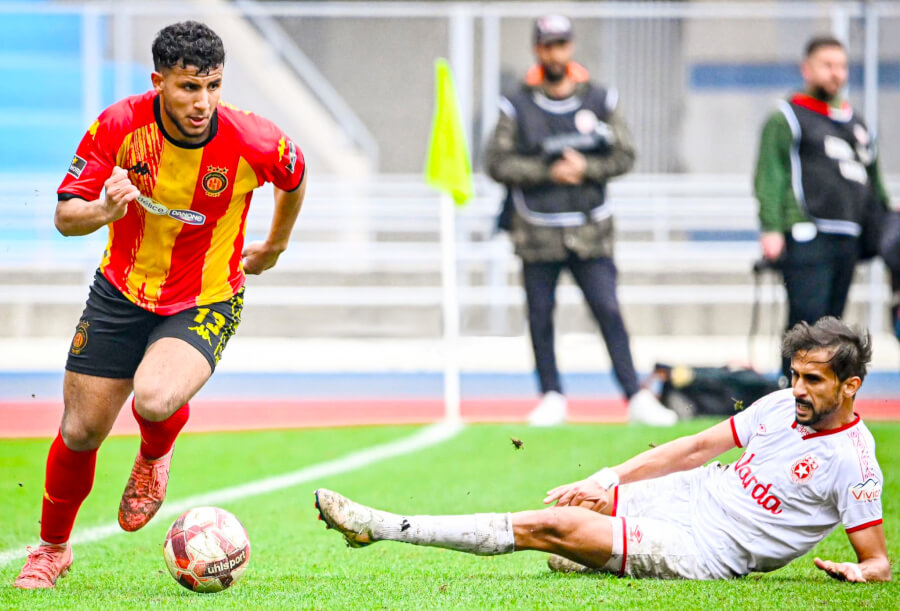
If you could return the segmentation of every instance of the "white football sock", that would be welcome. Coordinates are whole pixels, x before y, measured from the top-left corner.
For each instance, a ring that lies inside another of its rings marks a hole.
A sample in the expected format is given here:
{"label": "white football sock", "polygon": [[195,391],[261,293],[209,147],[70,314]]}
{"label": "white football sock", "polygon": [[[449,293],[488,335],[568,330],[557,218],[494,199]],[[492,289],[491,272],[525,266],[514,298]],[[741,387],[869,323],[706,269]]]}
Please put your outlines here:
{"label": "white football sock", "polygon": [[375,540],[391,540],[419,545],[439,547],[480,555],[496,555],[514,552],[514,535],[510,513],[487,513],[463,515],[437,516],[424,515],[414,516],[403,516],[377,510],[372,525],[372,533]]}

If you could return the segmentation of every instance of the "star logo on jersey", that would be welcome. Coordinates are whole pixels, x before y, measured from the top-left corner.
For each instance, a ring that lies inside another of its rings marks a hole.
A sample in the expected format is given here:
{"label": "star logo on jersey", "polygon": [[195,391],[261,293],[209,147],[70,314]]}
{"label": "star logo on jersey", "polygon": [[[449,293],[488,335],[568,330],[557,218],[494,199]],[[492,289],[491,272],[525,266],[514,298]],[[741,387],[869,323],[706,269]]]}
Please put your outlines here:
{"label": "star logo on jersey", "polygon": [[792,480],[796,483],[804,483],[810,479],[815,471],[819,467],[818,462],[813,456],[809,455],[794,462],[790,470]]}
{"label": "star logo on jersey", "polygon": [[219,168],[212,166],[208,166],[208,171],[204,176],[201,182],[203,188],[206,194],[211,197],[216,197],[224,191],[228,187],[227,168]]}

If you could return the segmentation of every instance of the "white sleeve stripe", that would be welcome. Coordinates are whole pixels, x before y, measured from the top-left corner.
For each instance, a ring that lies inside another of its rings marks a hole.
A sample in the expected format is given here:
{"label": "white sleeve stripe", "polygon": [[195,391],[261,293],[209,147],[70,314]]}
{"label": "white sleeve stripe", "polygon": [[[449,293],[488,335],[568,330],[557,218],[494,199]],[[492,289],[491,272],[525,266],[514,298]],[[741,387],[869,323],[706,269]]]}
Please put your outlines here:
{"label": "white sleeve stripe", "polygon": [[498,104],[501,112],[505,115],[510,118],[516,118],[517,114],[516,110],[513,104],[505,97],[501,97]]}

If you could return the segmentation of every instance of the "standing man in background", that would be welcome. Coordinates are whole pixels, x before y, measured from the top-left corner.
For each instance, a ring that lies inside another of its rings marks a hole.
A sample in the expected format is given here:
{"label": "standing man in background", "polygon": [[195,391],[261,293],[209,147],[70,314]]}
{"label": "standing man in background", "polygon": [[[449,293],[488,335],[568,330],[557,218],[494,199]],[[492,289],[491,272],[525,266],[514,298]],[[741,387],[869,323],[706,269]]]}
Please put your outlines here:
{"label": "standing man in background", "polygon": [[563,268],[568,268],[583,293],[606,342],[617,381],[627,398],[630,420],[656,425],[673,425],[678,417],[660,404],[650,392],[640,388],[616,294],[616,269],[613,259],[613,221],[605,193],[607,180],[630,171],[636,157],[628,129],[616,112],[617,92],[590,83],[586,69],[573,61],[572,26],[568,18],[554,15],[538,18],[534,25],[534,52],[538,60],[515,95],[501,100],[501,115],[487,149],[486,164],[490,176],[508,188],[508,229],[522,263],[530,332],[542,399],[529,418],[533,425],[546,426],[564,423],[568,411],[555,358],[553,316],[557,281]]}
{"label": "standing man in background", "polygon": [[[93,486],[97,452],[129,395],[133,392],[132,411],[140,430],[140,446],[119,507],[118,522],[129,533],[145,526],[164,501],[175,439],[189,418],[189,401],[209,378],[240,321],[246,273],[258,274],[274,266],[287,245],[307,188],[302,152],[270,121],[220,102],[225,53],[221,38],[204,24],[188,20],[162,28],[152,44],[154,68],[151,91],[124,99],[106,109],[83,137],[59,190],[54,224],[64,236],[79,236],[108,227],[108,242],[69,351],[64,380],[64,410],[59,431],[48,453],[40,527],[41,544],[31,551],[14,585],[23,589],[52,588],[69,569],[73,558],[69,540],[78,510]],[[244,244],[245,221],[253,190],[267,182],[274,184],[275,209],[266,241]]]}
{"label": "standing man in background", "polygon": [[[848,76],[847,54],[842,42],[830,36],[816,36],[808,42],[801,69],[806,89],[780,102],[779,109],[770,116],[763,128],[754,184],[758,201],[763,257],[782,268],[788,301],[787,330],[801,320],[812,324],[824,316],[842,316],[860,251],[860,240],[867,217],[878,208],[887,206],[888,199],[878,167],[877,150],[871,133],[842,96]],[[783,359],[782,374],[789,379],[789,362]]]}

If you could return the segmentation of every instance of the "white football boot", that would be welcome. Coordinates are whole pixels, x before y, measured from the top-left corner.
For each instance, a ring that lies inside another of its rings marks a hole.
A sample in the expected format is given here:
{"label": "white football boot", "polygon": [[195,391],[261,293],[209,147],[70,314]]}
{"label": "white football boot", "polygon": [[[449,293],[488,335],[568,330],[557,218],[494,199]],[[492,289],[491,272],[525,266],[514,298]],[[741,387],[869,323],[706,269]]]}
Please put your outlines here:
{"label": "white football boot", "polygon": [[321,488],[315,491],[316,501],[316,507],[319,512],[319,518],[325,522],[328,528],[336,529],[343,535],[349,547],[354,548],[364,547],[374,542],[372,534],[372,525],[376,517],[375,510],[354,502],[339,494],[327,489]]}

